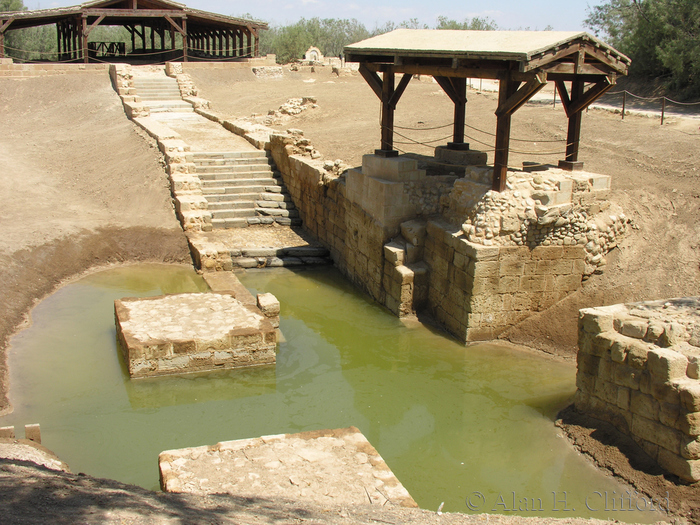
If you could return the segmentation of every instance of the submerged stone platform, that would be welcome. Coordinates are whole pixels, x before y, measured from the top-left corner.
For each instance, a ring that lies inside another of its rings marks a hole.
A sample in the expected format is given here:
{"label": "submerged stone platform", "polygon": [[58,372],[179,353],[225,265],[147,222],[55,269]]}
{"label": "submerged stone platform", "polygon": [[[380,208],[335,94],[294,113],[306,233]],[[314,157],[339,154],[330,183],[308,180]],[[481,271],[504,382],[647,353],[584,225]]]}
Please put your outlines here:
{"label": "submerged stone platform", "polygon": [[244,304],[229,293],[193,293],[144,298],[127,298],[115,301],[115,312],[118,335],[131,378],[136,378],[271,364],[276,360],[277,333],[279,304],[271,294],[265,294],[258,302],[263,308],[250,304]]}
{"label": "submerged stone platform", "polygon": [[159,455],[161,489],[166,492],[190,493],[200,495],[228,493],[243,497],[281,498],[311,502],[323,505],[349,505],[368,504],[416,507],[418,506],[375,449],[356,427],[277,435],[223,442],[214,445],[166,451]]}

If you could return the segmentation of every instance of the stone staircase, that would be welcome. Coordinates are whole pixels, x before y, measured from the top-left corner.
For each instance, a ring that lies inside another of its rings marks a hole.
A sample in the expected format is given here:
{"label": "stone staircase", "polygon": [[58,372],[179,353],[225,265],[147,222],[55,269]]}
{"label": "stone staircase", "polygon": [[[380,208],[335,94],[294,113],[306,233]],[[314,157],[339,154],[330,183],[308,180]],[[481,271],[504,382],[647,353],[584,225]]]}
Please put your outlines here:
{"label": "stone staircase", "polygon": [[208,209],[212,215],[212,228],[217,229],[246,227],[250,225],[276,223],[280,225],[291,226],[301,225],[299,214],[289,196],[279,174],[274,168],[274,164],[266,151],[240,151],[236,152],[192,152],[192,161],[196,166],[195,172],[200,179],[202,192],[208,203]]}
{"label": "stone staircase", "polygon": [[162,75],[156,76],[148,76],[134,75],[133,82],[136,94],[140,97],[142,104],[149,107],[151,113],[168,112],[175,112],[190,113],[194,111],[192,105],[182,100],[177,80],[173,78]]}

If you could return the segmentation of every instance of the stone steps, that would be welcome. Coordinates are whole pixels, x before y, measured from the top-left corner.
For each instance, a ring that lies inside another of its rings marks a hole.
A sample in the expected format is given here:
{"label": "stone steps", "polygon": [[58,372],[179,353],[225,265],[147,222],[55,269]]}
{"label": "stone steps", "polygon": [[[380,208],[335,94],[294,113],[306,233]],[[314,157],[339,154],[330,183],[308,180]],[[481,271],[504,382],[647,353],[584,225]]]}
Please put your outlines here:
{"label": "stone steps", "polygon": [[207,172],[201,173],[198,168],[195,172],[199,177],[201,181],[205,181],[214,185],[218,182],[246,180],[271,179],[279,180],[281,175],[278,172],[264,171],[259,166],[257,170],[252,170],[242,169],[239,171],[229,171],[210,173]]}
{"label": "stone steps", "polygon": [[299,247],[267,248],[243,248],[239,250],[232,250],[231,254],[233,265],[238,267],[247,268],[272,267],[288,267],[308,265],[325,265],[332,264],[329,251],[323,247],[305,246]]}
{"label": "stone steps", "polygon": [[195,171],[201,182],[202,192],[208,203],[208,208],[212,215],[212,228],[217,229],[246,227],[250,225],[263,224],[300,225],[301,221],[298,213],[286,192],[281,181],[281,174],[275,170],[268,152],[259,151],[247,152],[193,152],[187,157],[195,166]]}

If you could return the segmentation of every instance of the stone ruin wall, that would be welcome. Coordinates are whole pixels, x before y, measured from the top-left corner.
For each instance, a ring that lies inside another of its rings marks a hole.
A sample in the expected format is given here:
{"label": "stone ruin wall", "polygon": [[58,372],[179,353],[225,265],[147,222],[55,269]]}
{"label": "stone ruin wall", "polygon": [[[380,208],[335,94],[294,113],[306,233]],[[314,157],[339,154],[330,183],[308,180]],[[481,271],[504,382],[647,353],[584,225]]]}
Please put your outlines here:
{"label": "stone ruin wall", "polygon": [[[436,148],[436,161],[455,165],[449,175],[428,176],[411,157],[385,158],[366,154],[362,169],[348,169],[340,160],[326,161],[299,129],[277,132],[266,123],[275,116],[225,120],[205,106],[194,107],[196,112],[241,136],[260,149],[269,150],[307,230],[327,247],[336,266],[355,284],[395,314],[403,317],[424,309],[461,341],[490,339],[536,311],[545,310],[580,287],[582,280],[606,266],[605,255],[625,232],[629,221],[618,207],[608,201],[611,177],[584,172],[566,172],[555,167],[537,172],[509,171],[504,193],[490,191],[492,168],[463,165],[469,162],[485,163],[485,153],[474,151],[456,152],[443,147]],[[175,141],[159,140],[159,145],[169,160],[179,214],[183,215],[187,229],[208,230],[206,211],[198,208],[198,189],[188,186],[186,152],[180,152]]]}
{"label": "stone ruin wall", "polygon": [[661,467],[688,482],[700,482],[700,297],[585,309],[580,311],[576,407],[580,411],[611,423],[620,431],[632,437]]}

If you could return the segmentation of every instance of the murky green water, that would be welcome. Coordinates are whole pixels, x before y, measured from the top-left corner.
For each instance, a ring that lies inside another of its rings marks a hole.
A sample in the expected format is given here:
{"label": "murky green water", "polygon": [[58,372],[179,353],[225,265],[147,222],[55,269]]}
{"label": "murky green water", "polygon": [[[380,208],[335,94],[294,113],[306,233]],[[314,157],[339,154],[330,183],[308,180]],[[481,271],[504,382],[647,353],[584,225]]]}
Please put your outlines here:
{"label": "murky green water", "polygon": [[367,436],[422,508],[435,509],[444,501],[443,511],[508,513],[515,507],[520,515],[591,516],[635,522],[654,522],[658,514],[614,510],[610,500],[615,492],[617,510],[623,487],[590,466],[557,432],[551,420],[574,394],[575,367],[493,345],[465,347],[420,325],[409,327],[361,295],[333,269],[308,271],[268,270],[247,273],[240,278],[250,289],[273,292],[282,303],[281,328],[287,341],[280,344],[276,366],[183,377],[130,381],[116,346],[112,301],[118,298],[202,290],[207,287],[195,273],[179,267],[145,265],[99,272],[65,287],[38,305],[32,313],[33,325],[13,338],[10,356],[13,414],[0,419],[0,425],[41,423],[43,442],[75,470],[157,489],[157,454],[163,450],[262,435],[355,425]]}

